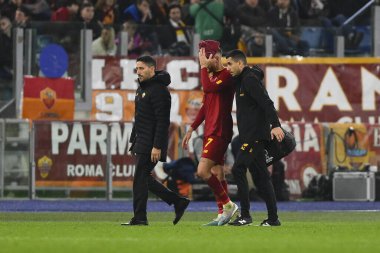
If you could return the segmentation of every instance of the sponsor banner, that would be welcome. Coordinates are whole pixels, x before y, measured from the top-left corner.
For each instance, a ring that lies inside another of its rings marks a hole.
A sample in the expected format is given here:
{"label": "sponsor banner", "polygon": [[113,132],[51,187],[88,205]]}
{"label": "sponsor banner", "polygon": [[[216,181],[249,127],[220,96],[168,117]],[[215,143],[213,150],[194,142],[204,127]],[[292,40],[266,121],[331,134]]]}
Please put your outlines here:
{"label": "sponsor banner", "polygon": [[[135,95],[135,91],[125,90],[95,90],[93,93],[93,102],[91,114],[91,120],[106,121],[134,121],[134,113],[135,107],[134,103]],[[202,104],[203,96],[203,92],[199,90],[193,90],[191,91],[171,91],[171,97],[172,103],[171,110],[171,114],[170,118],[172,122],[179,124],[191,124],[194,120]]]}
{"label": "sponsor banner", "polygon": [[67,78],[52,78],[34,77],[26,76],[24,79],[24,87],[22,111],[22,117],[34,120],[38,119],[53,120],[71,120],[73,119],[75,103],[74,100],[74,80]]}
{"label": "sponsor banner", "polygon": [[92,107],[91,116],[91,120],[104,121],[132,121],[134,117],[134,107],[135,91],[107,90],[102,91],[98,90],[93,91]]}
{"label": "sponsor banner", "polygon": [[[249,64],[258,64],[263,68],[265,75],[265,85],[279,113],[280,118],[284,121],[335,122],[380,123],[380,117],[378,113],[380,104],[380,75],[378,70],[380,66],[380,58],[312,58],[291,59],[271,58],[248,58]],[[136,90],[138,85],[136,79],[135,68],[136,60],[107,57],[93,59],[93,89],[108,92],[112,90]],[[188,92],[201,89],[199,81],[199,66],[197,58],[157,57],[158,69],[165,69],[170,73],[172,81],[170,88],[174,91]],[[183,107],[187,102],[181,101],[179,111],[183,111]],[[173,103],[177,101],[173,98]]]}
{"label": "sponsor banner", "polygon": [[[134,157],[128,151],[129,138],[132,128],[132,123],[126,122],[105,123],[101,122],[66,122],[34,121],[35,135],[35,145],[36,183],[37,187],[105,187],[107,153],[107,137],[110,130],[110,148],[112,163],[113,186],[128,187],[132,186],[135,163]],[[380,166],[380,125],[360,124],[349,124],[345,125],[335,124],[305,123],[288,123],[282,125],[285,129],[293,133],[297,144],[295,150],[288,156],[283,159],[285,166],[285,177],[292,195],[298,197],[308,185],[311,179],[318,174],[327,174],[329,168],[334,168],[338,166],[345,166],[349,169],[364,169],[367,164]],[[174,160],[189,155],[180,149],[181,141],[181,135],[186,131],[186,126],[180,126],[172,123],[169,130],[169,142],[168,161]],[[193,138],[202,134],[202,127],[193,134]],[[193,152],[192,140],[189,141],[189,153]],[[336,136],[328,137],[333,132]],[[345,157],[344,162],[339,163]],[[356,136],[351,132],[356,132]]]}
{"label": "sponsor banner", "polygon": [[325,174],[326,172],[325,152],[321,124],[303,123],[292,123],[290,124],[283,124],[284,129],[290,132],[294,135],[296,142],[296,147],[294,151],[283,159],[285,166],[285,174],[286,182],[288,183],[290,192],[293,195],[300,195],[305,188],[306,188],[313,177],[318,174]]}
{"label": "sponsor banner", "polygon": [[127,153],[129,137],[132,129],[132,123],[116,123],[108,124],[96,122],[52,122],[34,121],[35,133],[35,153],[36,175],[36,187],[51,186],[63,186],[90,187],[105,186],[107,155],[107,136],[109,130],[111,144],[110,151],[112,155],[112,170],[114,186],[130,186],[132,180],[135,167],[134,157]]}
{"label": "sponsor banner", "polygon": [[328,132],[326,135],[326,147],[328,147],[331,164],[331,167],[339,167],[346,170],[353,171],[364,170],[369,165],[380,165],[380,125],[358,124],[328,124]]}
{"label": "sponsor banner", "polygon": [[[133,124],[129,122],[118,123],[84,122],[75,121],[73,122],[64,122],[34,121],[35,137],[35,143],[36,185],[38,187],[105,187],[107,155],[107,141],[111,141],[110,142],[110,149],[112,164],[113,186],[126,186],[131,187],[135,168],[135,158],[128,151],[129,145],[129,138],[132,131]],[[169,140],[168,155],[169,160],[177,159],[178,155],[179,129],[177,125],[171,124],[169,130]],[[107,138],[109,130],[110,140]]]}

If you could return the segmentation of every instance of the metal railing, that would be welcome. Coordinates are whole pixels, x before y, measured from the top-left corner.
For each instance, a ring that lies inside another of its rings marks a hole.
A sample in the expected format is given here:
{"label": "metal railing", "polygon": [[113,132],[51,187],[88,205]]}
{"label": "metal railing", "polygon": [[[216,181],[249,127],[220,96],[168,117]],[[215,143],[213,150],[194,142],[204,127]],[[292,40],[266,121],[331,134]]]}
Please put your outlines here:
{"label": "metal railing", "polygon": [[28,192],[29,184],[28,176],[29,172],[29,153],[30,139],[29,122],[28,120],[10,119],[1,119],[0,122],[0,197],[5,197],[4,192],[7,191],[9,193],[13,194],[20,191]]}

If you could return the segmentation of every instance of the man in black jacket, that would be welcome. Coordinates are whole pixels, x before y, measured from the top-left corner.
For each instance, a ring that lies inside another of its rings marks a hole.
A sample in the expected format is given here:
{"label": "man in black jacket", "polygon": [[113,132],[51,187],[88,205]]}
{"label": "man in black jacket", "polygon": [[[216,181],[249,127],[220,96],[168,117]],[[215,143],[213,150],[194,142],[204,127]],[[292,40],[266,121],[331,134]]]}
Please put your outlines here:
{"label": "man in black jacket", "polygon": [[227,68],[230,72],[237,80],[236,92],[237,122],[239,133],[239,137],[242,144],[234,164],[232,170],[238,189],[241,207],[241,215],[229,224],[234,226],[248,225],[253,222],[249,212],[250,208],[248,186],[246,174],[247,167],[253,178],[254,182],[266,204],[268,212],[268,218],[261,223],[261,226],[277,226],[281,225],[277,215],[277,207],[275,195],[269,172],[267,170],[265,154],[265,144],[275,137],[280,143],[284,137],[284,133],[281,127],[274,105],[261,81],[263,77],[263,72],[257,67],[252,69],[248,66],[245,54],[239,50],[233,50],[227,56]]}
{"label": "man in black jacket", "polygon": [[182,216],[190,201],[186,198],[182,197],[171,191],[154,179],[151,173],[158,161],[166,162],[166,158],[168,143],[168,131],[170,123],[170,117],[171,97],[167,87],[170,83],[170,75],[165,71],[155,71],[156,63],[152,57],[148,56],[143,56],[137,59],[136,68],[138,77],[139,87],[136,92],[135,101],[135,121],[130,140],[132,143],[131,150],[136,156],[136,166],[133,185],[133,198],[134,216],[129,223],[124,223],[121,225],[148,225],[146,207],[147,209],[148,190],[156,195],[170,205],[174,204],[175,214],[174,225],[178,223]]}
{"label": "man in black jacket", "polygon": [[267,26],[272,27],[271,31],[273,36],[274,41],[277,45],[277,50],[279,54],[309,56],[309,46],[308,42],[300,39],[300,26],[299,21],[298,14],[293,8],[290,0],[278,0],[273,8],[268,12],[267,17]]}

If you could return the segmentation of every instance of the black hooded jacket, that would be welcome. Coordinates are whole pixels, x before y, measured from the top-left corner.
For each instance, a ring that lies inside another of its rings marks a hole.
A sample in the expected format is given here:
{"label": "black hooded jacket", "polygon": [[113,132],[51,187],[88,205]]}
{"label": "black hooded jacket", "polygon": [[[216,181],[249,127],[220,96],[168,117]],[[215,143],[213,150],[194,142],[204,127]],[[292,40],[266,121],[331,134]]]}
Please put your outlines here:
{"label": "black hooded jacket", "polygon": [[167,86],[171,83],[170,76],[166,71],[156,71],[155,76],[148,80],[139,83],[139,87],[136,92],[135,101],[135,121],[130,140],[132,143],[132,152],[138,154],[150,154],[153,147],[161,149],[161,161],[166,161],[168,142],[168,133],[170,122],[171,97]]}
{"label": "black hooded jacket", "polygon": [[270,132],[272,128],[281,126],[278,117],[277,113],[274,107],[273,102],[270,98],[262,82],[264,75],[261,69],[255,66],[255,68],[245,67],[242,72],[237,78],[236,95],[237,117],[237,122],[239,133],[239,137],[242,143],[246,143],[251,144],[255,141],[266,140],[270,140]]}

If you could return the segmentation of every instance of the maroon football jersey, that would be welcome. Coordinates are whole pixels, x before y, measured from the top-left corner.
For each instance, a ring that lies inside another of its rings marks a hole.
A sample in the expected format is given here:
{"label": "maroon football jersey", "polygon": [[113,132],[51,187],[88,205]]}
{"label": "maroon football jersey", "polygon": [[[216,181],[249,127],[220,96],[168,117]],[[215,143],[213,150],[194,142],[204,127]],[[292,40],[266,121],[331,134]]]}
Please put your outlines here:
{"label": "maroon football jersey", "polygon": [[232,131],[233,123],[231,114],[234,95],[234,80],[230,73],[225,69],[215,73],[210,78],[206,67],[201,69],[201,83],[204,91],[203,104],[196,118],[191,126],[195,129],[205,120],[204,136],[209,136],[213,135],[222,137],[228,141],[230,141],[233,133]]}

